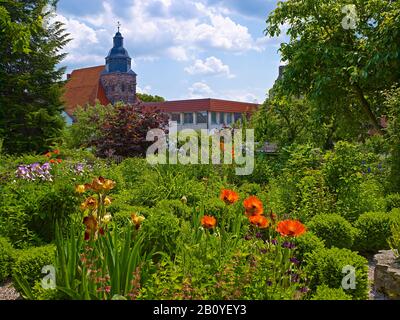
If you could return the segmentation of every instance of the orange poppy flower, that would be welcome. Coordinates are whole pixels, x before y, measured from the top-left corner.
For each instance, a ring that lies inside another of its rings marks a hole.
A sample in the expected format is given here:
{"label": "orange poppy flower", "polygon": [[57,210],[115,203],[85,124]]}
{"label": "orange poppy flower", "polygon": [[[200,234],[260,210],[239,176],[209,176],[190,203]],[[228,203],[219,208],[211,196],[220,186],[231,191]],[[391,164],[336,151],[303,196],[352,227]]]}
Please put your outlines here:
{"label": "orange poppy flower", "polygon": [[55,155],[59,155],[60,153],[61,152],[57,149],[58,150],[54,150],[53,152]]}
{"label": "orange poppy flower", "polygon": [[233,190],[223,189],[221,192],[220,199],[224,201],[227,204],[232,204],[238,201],[239,197],[239,195],[235,192]]}
{"label": "orange poppy flower", "polygon": [[203,227],[207,229],[211,229],[215,227],[217,223],[217,221],[215,217],[206,215],[201,219],[201,223]]}
{"label": "orange poppy flower", "polygon": [[52,157],[52,153],[50,152],[49,152],[45,154],[45,157],[50,158]]}
{"label": "orange poppy flower", "polygon": [[57,159],[57,161],[60,165],[62,163],[62,159]]}
{"label": "orange poppy flower", "polygon": [[56,162],[56,160],[52,159],[50,161],[51,164],[55,164]]}
{"label": "orange poppy flower", "polygon": [[252,225],[256,226],[261,229],[269,228],[268,227],[270,223],[269,220],[265,217],[261,215],[255,215],[249,217],[249,220]]}
{"label": "orange poppy flower", "polygon": [[248,216],[261,215],[263,214],[263,205],[261,201],[258,197],[254,196],[250,196],[250,197],[244,200],[243,204],[245,208],[247,217]]}
{"label": "orange poppy flower", "polygon": [[286,220],[278,223],[278,225],[276,231],[280,233],[282,235],[280,236],[289,237],[287,236],[293,237],[297,237],[305,233],[306,232],[306,228],[300,221],[294,220]]}

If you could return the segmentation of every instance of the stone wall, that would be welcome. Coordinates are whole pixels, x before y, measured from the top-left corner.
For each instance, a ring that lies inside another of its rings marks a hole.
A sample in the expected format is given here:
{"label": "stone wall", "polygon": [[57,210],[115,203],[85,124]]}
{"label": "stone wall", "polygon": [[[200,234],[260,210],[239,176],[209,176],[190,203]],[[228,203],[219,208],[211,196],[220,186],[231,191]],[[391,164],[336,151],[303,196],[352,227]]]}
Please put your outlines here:
{"label": "stone wall", "polygon": [[101,83],[106,93],[108,99],[114,104],[120,101],[129,104],[134,104],[136,101],[136,75],[128,73],[109,73],[101,75]]}
{"label": "stone wall", "polygon": [[384,250],[379,252],[379,254],[375,255],[374,259],[376,263],[374,279],[374,284],[376,291],[383,293],[391,299],[400,300],[400,262],[395,258],[394,253],[390,250]]}

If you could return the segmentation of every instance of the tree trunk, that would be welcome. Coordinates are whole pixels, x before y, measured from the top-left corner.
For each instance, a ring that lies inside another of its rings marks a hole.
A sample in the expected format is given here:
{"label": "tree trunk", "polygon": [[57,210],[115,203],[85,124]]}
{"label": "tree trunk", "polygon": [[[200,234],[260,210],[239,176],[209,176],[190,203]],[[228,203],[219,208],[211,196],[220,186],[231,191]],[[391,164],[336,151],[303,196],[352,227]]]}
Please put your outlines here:
{"label": "tree trunk", "polygon": [[373,112],[372,113],[371,107],[369,103],[365,97],[363,92],[361,88],[358,84],[354,84],[354,88],[359,99],[360,99],[361,105],[363,109],[367,115],[375,129],[382,135],[384,134],[382,130],[382,128]]}

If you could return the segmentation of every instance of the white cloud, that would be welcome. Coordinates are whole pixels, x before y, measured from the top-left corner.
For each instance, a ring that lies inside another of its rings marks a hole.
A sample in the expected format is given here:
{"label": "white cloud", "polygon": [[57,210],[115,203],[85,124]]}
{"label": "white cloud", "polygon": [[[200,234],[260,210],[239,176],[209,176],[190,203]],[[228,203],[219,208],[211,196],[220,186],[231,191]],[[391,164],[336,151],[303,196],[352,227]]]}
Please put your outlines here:
{"label": "white cloud", "polygon": [[[118,3],[114,0],[104,0],[102,4],[104,9],[100,12],[79,17],[78,16],[68,17],[61,14],[57,14],[58,20],[65,23],[67,31],[74,39],[65,50],[75,57],[83,52],[88,55],[106,55],[112,44],[112,38],[116,30],[116,21],[121,21],[122,25],[121,31],[125,39],[125,45],[133,58],[146,56],[157,57],[166,57],[178,61],[187,61],[200,52],[214,49],[236,53],[243,53],[249,51],[263,51],[266,45],[265,41],[254,38],[246,27],[228,17],[227,12],[219,8],[207,7],[196,1],[183,1],[191,11],[181,13],[189,16],[185,18],[177,14],[177,10],[183,10],[182,0],[161,0],[157,2],[148,0],[136,0],[125,6],[124,15],[122,16],[116,13]],[[157,14],[153,11],[159,7],[164,14]],[[74,62],[71,58],[67,62]]]}
{"label": "white cloud", "polygon": [[213,94],[214,94],[213,90],[204,82],[195,82],[189,89],[189,98],[191,99],[195,99],[208,98]]}
{"label": "white cloud", "polygon": [[185,68],[185,71],[191,75],[223,75],[229,78],[234,78],[235,76],[231,74],[229,66],[224,64],[221,60],[213,56],[207,58],[203,61],[204,60],[197,59],[192,66]]}
{"label": "white cloud", "polygon": [[150,94],[152,88],[150,88],[152,87],[148,85],[142,88],[138,86],[137,87],[137,92],[139,93],[146,94]]}

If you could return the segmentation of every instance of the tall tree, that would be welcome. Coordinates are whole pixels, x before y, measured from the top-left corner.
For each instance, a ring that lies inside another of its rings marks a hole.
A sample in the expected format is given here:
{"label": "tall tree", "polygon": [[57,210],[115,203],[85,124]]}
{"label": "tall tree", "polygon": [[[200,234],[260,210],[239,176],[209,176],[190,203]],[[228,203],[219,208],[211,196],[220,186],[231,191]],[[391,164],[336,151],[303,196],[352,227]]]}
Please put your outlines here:
{"label": "tall tree", "polygon": [[278,36],[282,31],[282,26],[288,26],[287,33],[290,38],[289,42],[281,44],[282,60],[289,62],[280,83],[288,94],[303,95],[318,101],[322,112],[330,114],[340,112],[336,109],[339,104],[342,109],[348,107],[350,115],[370,124],[376,131],[382,131],[379,119],[386,111],[382,106],[381,90],[388,88],[400,79],[400,2],[391,0],[289,0],[279,3],[276,9],[269,15],[267,21],[266,36]]}
{"label": "tall tree", "polygon": [[[64,123],[61,114],[63,108],[61,100],[62,90],[62,85],[60,81],[64,72],[64,68],[58,69],[57,65],[63,60],[64,56],[60,51],[68,42],[68,37],[61,22],[52,22],[51,17],[55,10],[57,1],[47,0],[26,0],[22,1],[8,0],[0,0],[0,10],[2,31],[0,35],[0,138],[2,138],[5,151],[13,154],[28,152],[42,152],[48,149],[52,143],[61,133]],[[27,38],[21,42],[17,39],[18,35],[12,31],[17,29]]]}

